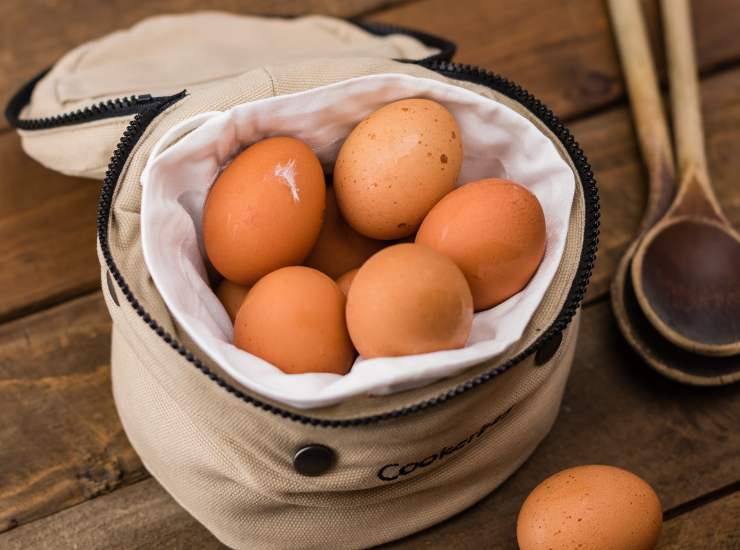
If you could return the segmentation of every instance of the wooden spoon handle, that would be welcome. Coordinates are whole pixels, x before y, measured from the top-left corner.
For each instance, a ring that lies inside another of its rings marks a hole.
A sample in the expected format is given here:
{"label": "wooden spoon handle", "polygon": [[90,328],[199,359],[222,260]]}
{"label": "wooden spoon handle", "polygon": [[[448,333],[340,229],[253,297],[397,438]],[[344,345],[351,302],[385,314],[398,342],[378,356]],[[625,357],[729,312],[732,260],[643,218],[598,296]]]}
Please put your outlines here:
{"label": "wooden spoon handle", "polygon": [[685,214],[699,214],[702,209],[702,193],[717,215],[721,217],[719,206],[711,187],[707,166],[699,89],[698,73],[695,56],[691,19],[691,10],[689,0],[662,0],[661,8],[669,70],[672,112],[679,173],[681,185],[674,210],[685,210]]}
{"label": "wooden spoon handle", "polygon": [[648,168],[650,188],[646,210],[643,216],[641,231],[645,231],[656,223],[667,211],[675,194],[675,168],[671,144],[654,66],[639,0],[609,0],[610,15],[626,80],[636,130],[643,159]]}

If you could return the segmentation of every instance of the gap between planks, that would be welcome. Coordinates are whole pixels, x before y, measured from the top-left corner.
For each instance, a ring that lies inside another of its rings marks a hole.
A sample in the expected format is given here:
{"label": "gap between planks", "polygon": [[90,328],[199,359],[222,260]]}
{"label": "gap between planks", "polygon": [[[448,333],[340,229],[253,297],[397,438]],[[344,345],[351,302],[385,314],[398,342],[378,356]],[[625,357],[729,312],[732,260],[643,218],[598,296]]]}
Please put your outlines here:
{"label": "gap between planks", "polygon": [[100,291],[101,287],[99,283],[91,285],[85,285],[78,288],[70,289],[57,295],[51,295],[40,301],[30,303],[20,308],[11,311],[4,315],[0,315],[0,327],[6,324],[21,320],[29,316],[41,313],[75,300],[87,297]]}
{"label": "gap between planks", "polygon": [[[623,93],[612,99],[594,107],[586,109],[569,117],[565,117],[561,120],[566,124],[569,125],[616,110],[627,107],[632,115],[627,95]],[[705,69],[699,71],[700,84],[703,81],[722,74],[740,68],[740,57],[739,57],[717,63]],[[662,76],[659,81],[661,91],[665,108],[668,109],[669,105],[668,98],[669,88],[666,76]]]}

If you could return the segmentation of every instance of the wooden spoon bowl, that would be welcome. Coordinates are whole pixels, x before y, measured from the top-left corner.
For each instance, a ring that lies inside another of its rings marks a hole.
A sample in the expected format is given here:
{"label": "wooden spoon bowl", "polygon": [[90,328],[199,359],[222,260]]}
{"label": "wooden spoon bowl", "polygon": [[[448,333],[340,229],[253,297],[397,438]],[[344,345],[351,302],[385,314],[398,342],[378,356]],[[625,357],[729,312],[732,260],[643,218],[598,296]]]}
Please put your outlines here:
{"label": "wooden spoon bowl", "polygon": [[672,105],[678,164],[681,183],[674,201],[664,218],[646,233],[636,250],[631,272],[633,284],[638,301],[649,321],[666,339],[690,352],[713,356],[740,354],[740,238],[727,221],[713,192],[706,159],[699,94],[699,86],[692,32],[689,0],[662,0],[662,10],[668,55]]}
{"label": "wooden spoon bowl", "polygon": [[623,257],[612,282],[611,293],[612,307],[620,330],[629,344],[650,366],[663,375],[675,381],[696,386],[720,386],[740,381],[740,356],[710,357],[695,354],[675,346],[658,332],[646,316],[637,300],[630,275],[631,260],[638,244],[637,240]]}
{"label": "wooden spoon bowl", "polygon": [[737,235],[727,223],[711,190],[704,152],[698,87],[691,35],[688,0],[663,0],[661,10],[668,35],[666,40],[670,61],[671,94],[676,127],[681,186],[677,194],[673,154],[639,0],[609,0],[608,5],[629,93],[640,149],[649,174],[649,196],[639,235],[623,256],[612,282],[611,293],[612,306],[619,328],[630,345],[648,364],[669,378],[693,385],[721,385],[740,380],[740,356],[729,356],[739,320],[738,312],[740,271],[736,247]]}
{"label": "wooden spoon bowl", "polygon": [[740,353],[740,239],[737,234],[718,221],[706,218],[681,216],[669,219],[647,232],[632,262],[632,278],[637,288],[636,297],[647,318],[668,340],[687,350],[711,356],[726,356]]}

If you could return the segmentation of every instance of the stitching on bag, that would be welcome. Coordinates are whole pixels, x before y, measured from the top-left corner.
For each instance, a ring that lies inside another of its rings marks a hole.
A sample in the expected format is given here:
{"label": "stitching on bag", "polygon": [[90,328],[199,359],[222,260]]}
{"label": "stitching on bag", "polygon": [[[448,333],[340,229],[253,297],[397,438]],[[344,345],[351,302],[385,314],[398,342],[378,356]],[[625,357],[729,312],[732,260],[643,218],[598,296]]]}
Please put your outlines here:
{"label": "stitching on bag", "polygon": [[268,68],[263,66],[261,68],[268,78],[270,84],[271,90],[270,95],[274,97],[275,96],[277,95],[276,90],[276,84],[274,76],[272,74]]}

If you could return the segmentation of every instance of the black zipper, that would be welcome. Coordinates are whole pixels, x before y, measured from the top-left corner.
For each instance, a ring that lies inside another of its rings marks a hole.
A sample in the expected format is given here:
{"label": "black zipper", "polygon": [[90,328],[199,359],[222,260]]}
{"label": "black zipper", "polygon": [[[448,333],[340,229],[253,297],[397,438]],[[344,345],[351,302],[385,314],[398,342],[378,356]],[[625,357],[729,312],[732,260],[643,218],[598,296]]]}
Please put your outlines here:
{"label": "black zipper", "polygon": [[564,305],[553,324],[529,347],[503,364],[433,398],[381,414],[341,420],[314,417],[289,411],[265,402],[240,390],[221,378],[159,325],[136,299],[113,260],[108,241],[108,227],[114,191],[129,155],[151,122],[162,112],[185,96],[186,92],[164,97],[140,96],[106,102],[83,110],[44,119],[22,120],[8,118],[14,126],[24,129],[44,129],[128,114],[135,114],[116,147],[110,161],[101,190],[97,221],[98,237],[103,257],[109,272],[123,295],[136,312],[160,338],[210,379],[241,400],[271,413],[300,423],[323,427],[349,427],[367,425],[404,416],[434,407],[484,384],[519,363],[545,346],[568,326],[583,300],[591,274],[598,244],[599,222],[598,192],[595,179],[589,163],[571,133],[546,106],[520,86],[501,76],[474,66],[457,64],[439,58],[413,62],[451,78],[484,85],[519,102],[546,125],[563,144],[571,158],[582,182],[585,205],[585,224],[584,241],[578,268]]}
{"label": "black zipper", "polygon": [[276,415],[305,424],[323,427],[345,427],[360,426],[397,418],[433,407],[484,384],[535,353],[566,328],[579,308],[586,291],[594,263],[598,243],[599,223],[598,191],[592,170],[584,154],[567,128],[536,98],[518,85],[505,78],[480,68],[443,61],[431,60],[419,64],[446,76],[484,85],[518,101],[544,123],[561,141],[573,161],[582,183],[585,200],[585,230],[583,247],[577,271],[563,308],[551,326],[529,347],[505,363],[470,380],[436,397],[381,414],[342,420],[313,417],[282,409],[243,392],[220,377],[160,326],[141,305],[132,293],[112,258],[108,243],[108,222],[113,192],[129,154],[151,121],[160,113],[183,97],[184,93],[161,99],[137,114],[131,122],[115,150],[102,186],[97,225],[99,242],[108,269],[126,299],[140,316],[166,343],[218,385],[241,400]]}
{"label": "black zipper", "polygon": [[132,95],[132,96],[117,98],[99,102],[81,109],[45,118],[16,120],[15,127],[22,130],[39,130],[79,124],[103,119],[130,115],[141,111],[143,107],[160,102],[166,98],[147,95]]}

